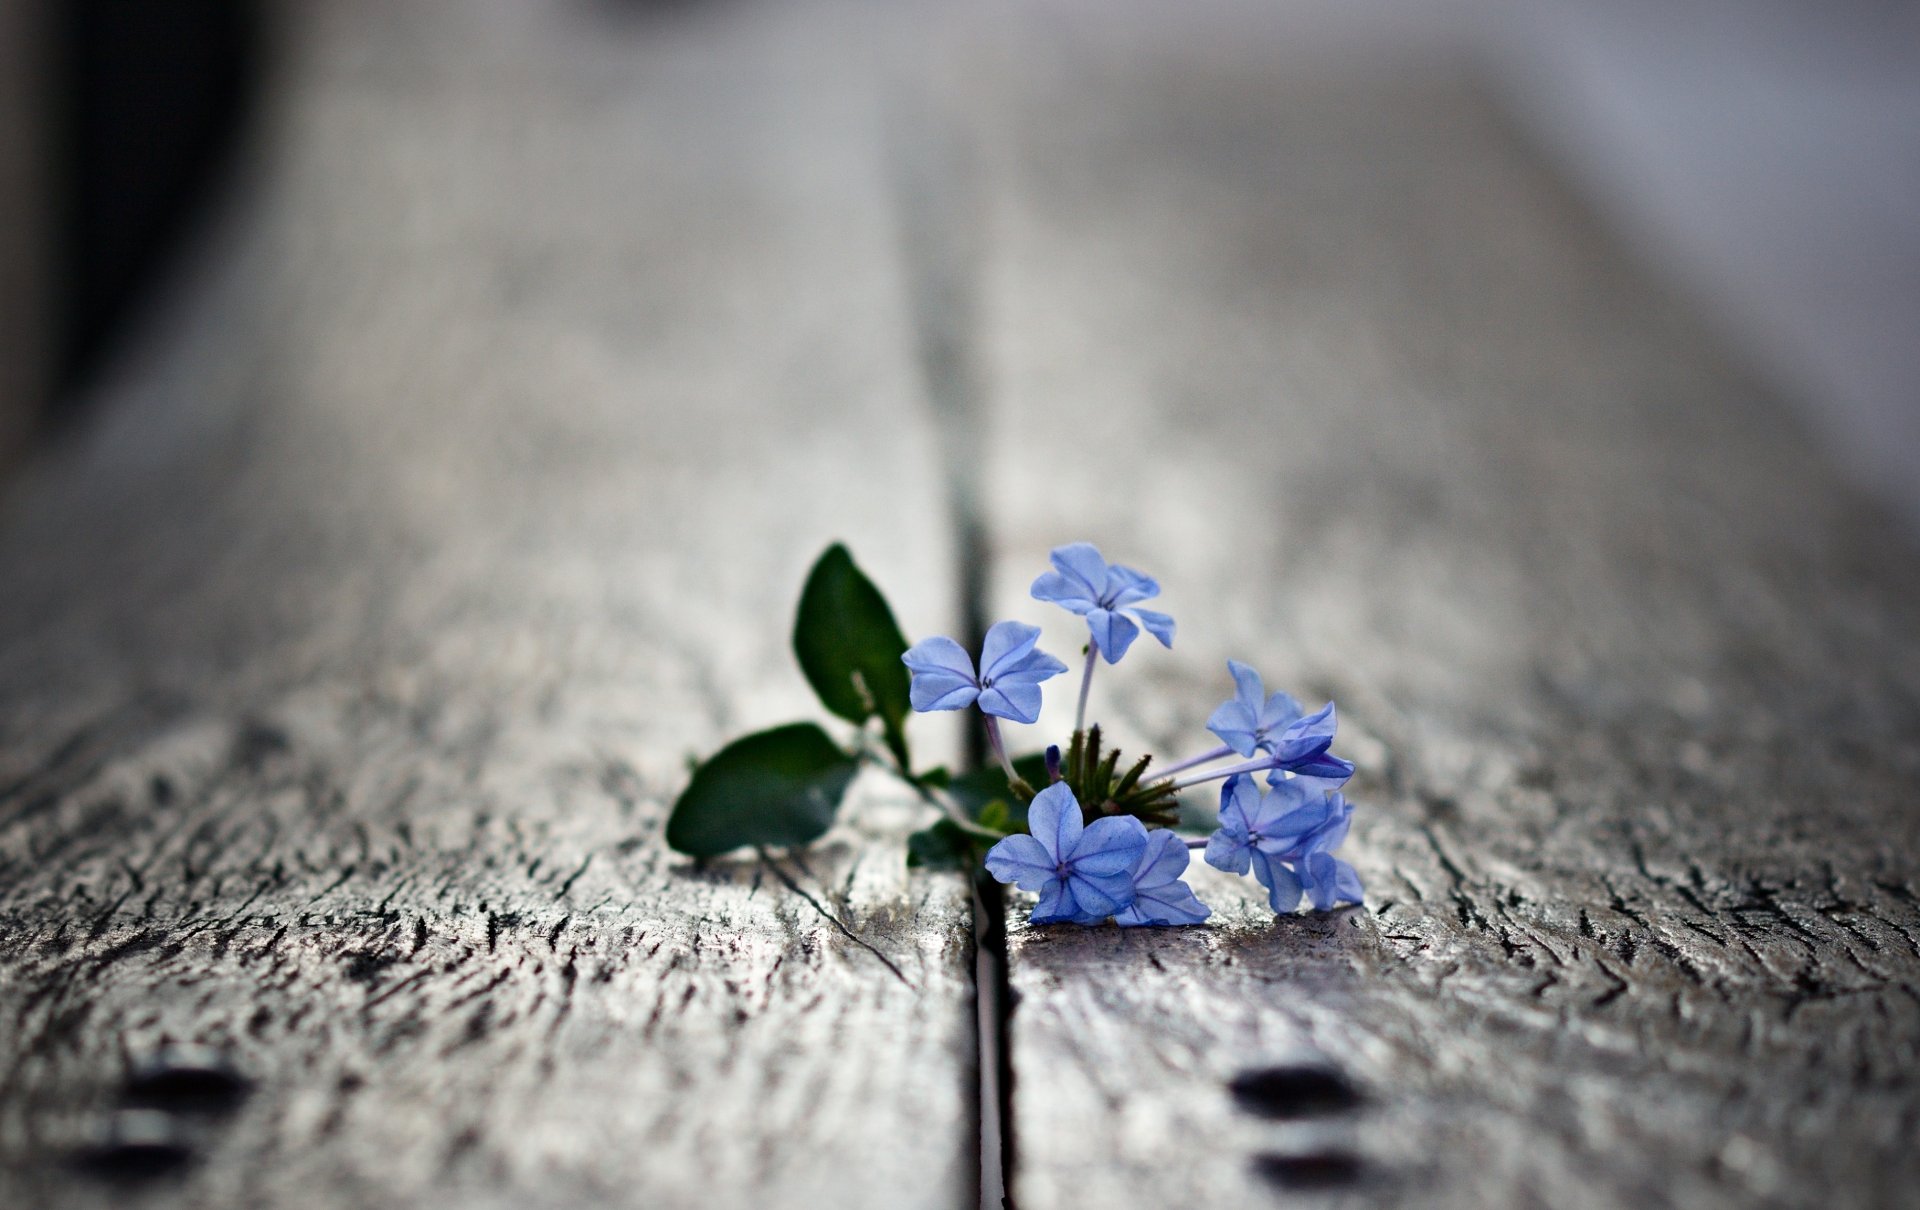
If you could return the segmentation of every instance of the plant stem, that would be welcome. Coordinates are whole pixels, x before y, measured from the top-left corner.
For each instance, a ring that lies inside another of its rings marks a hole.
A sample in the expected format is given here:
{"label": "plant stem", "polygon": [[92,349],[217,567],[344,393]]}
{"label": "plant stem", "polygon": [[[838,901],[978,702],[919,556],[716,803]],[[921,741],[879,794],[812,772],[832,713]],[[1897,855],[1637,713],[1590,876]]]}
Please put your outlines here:
{"label": "plant stem", "polygon": [[951,795],[920,782],[909,778],[908,782],[925,802],[942,812],[950,821],[971,834],[994,840],[1001,839],[1003,834],[975,823]]}
{"label": "plant stem", "polygon": [[983,711],[982,716],[989,745],[1001,764],[1011,786],[1020,780],[1006,751],[1000,733],[998,719],[994,716]]}
{"label": "plant stem", "polygon": [[1090,636],[1088,644],[1086,662],[1078,698],[1075,726],[1076,731],[1083,729],[1090,686],[1099,653],[1098,642]]}
{"label": "plant stem", "polygon": [[1178,790],[1194,785],[1243,773],[1250,773],[1268,770],[1274,767],[1274,762],[1268,758],[1261,758],[1239,764],[1194,775],[1174,781],[1169,788],[1173,790]]}
{"label": "plant stem", "polygon": [[1234,754],[1234,749],[1227,745],[1223,744],[1215,748],[1169,766],[1159,771],[1159,776],[1170,776],[1198,765],[1205,764]]}

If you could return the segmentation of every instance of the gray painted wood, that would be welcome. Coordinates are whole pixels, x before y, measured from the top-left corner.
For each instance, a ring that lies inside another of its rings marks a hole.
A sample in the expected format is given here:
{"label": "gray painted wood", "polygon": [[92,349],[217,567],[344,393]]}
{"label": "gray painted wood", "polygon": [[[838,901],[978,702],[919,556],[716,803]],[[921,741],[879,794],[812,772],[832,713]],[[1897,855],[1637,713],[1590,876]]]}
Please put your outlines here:
{"label": "gray painted wood", "polygon": [[804,895],[750,861],[694,869],[658,839],[687,757],[740,730],[814,713],[784,640],[806,562],[831,538],[847,538],[916,633],[951,627],[954,597],[935,453],[914,363],[871,91],[849,7],[325,4],[288,10],[282,83],[236,220],[77,436],[33,465],[0,530],[0,1205],[211,1206],[954,1206],[974,1198],[974,1031],[969,908],[960,879],[907,874],[900,838],[920,811],[882,788],[856,788],[854,828],[780,870]]}
{"label": "gray painted wood", "polygon": [[[1124,741],[1178,756],[1212,743],[1200,723],[1230,688],[1222,662],[1236,655],[1311,702],[1338,699],[1360,808],[1347,853],[1368,882],[1366,910],[1274,920],[1244,884],[1203,869],[1194,884],[1219,915],[1194,930],[1011,928],[1014,1196],[1022,1210],[1098,1205],[1642,1206],[1894,1206],[1920,1182],[1920,888],[1912,868],[1920,824],[1920,563],[1909,540],[1846,489],[1822,456],[1543,175],[1475,91],[1447,74],[1342,75],[1268,61],[1269,36],[1198,47],[1172,22],[1152,37],[1055,5],[1046,21],[1008,37],[976,122],[990,142],[995,239],[981,273],[982,377],[993,385],[983,491],[995,544],[993,616],[1045,617],[1025,591],[1053,543],[1082,538],[1159,576],[1182,629],[1172,654],[1147,642],[1094,682],[1094,710]],[[1058,691],[1034,740],[1070,726],[1072,691]],[[1084,637],[1056,611],[1043,647],[1067,655]]]}

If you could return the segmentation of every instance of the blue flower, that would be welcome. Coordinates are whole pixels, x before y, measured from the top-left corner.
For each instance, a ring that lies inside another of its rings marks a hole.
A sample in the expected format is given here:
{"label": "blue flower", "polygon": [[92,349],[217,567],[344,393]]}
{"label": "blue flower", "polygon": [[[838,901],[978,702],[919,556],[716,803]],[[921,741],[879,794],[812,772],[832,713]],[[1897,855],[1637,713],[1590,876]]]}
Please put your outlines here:
{"label": "blue flower", "polygon": [[983,641],[979,675],[966,651],[953,639],[939,636],[920,641],[901,657],[912,673],[909,697],[914,710],[924,712],[962,709],[976,703],[984,713],[1029,725],[1037,719],[1042,698],[1038,683],[1067,670],[1064,663],[1035,649],[1040,628],[1005,620],[990,628]]}
{"label": "blue flower", "polygon": [[1289,779],[1263,792],[1249,777],[1243,774],[1230,777],[1222,787],[1218,830],[1210,837],[1204,856],[1209,865],[1231,873],[1246,874],[1252,866],[1259,877],[1259,856],[1278,861],[1291,860],[1306,838],[1329,819],[1328,794],[1305,779]]}
{"label": "blue flower", "polygon": [[1310,894],[1317,909],[1324,910],[1343,900],[1360,902],[1361,887],[1356,871],[1329,853],[1345,840],[1353,809],[1339,792],[1329,792],[1324,784],[1312,778],[1285,779],[1262,793],[1246,775],[1235,775],[1223,785],[1219,828],[1209,840],[1205,856],[1210,866],[1242,875],[1251,870],[1268,892],[1270,906],[1278,914],[1296,909],[1304,892]]}
{"label": "blue flower", "polygon": [[1066,783],[1054,783],[1036,795],[1029,807],[1028,824],[1032,835],[1007,836],[992,847],[984,862],[994,878],[1041,895],[1029,919],[1036,924],[1063,922],[1093,924],[1128,909],[1136,899],[1134,874],[1149,839],[1143,823],[1133,816],[1110,816],[1085,825],[1080,806]]}
{"label": "blue flower", "polygon": [[1349,864],[1333,856],[1331,850],[1339,847],[1347,835],[1353,807],[1337,791],[1327,795],[1328,819],[1302,840],[1295,866],[1298,880],[1317,911],[1325,911],[1342,902],[1361,903],[1363,898],[1363,886],[1356,870]]}
{"label": "blue flower", "polygon": [[1054,603],[1087,620],[1093,643],[1109,664],[1117,663],[1143,628],[1170,649],[1176,622],[1166,614],[1132,607],[1138,602],[1160,595],[1157,581],[1129,567],[1107,564],[1095,547],[1086,543],[1076,543],[1054,548],[1049,558],[1056,570],[1040,575],[1031,586],[1031,595],[1038,600]]}
{"label": "blue flower", "polygon": [[1337,715],[1333,703],[1307,716],[1295,699],[1281,691],[1265,697],[1261,675],[1248,665],[1231,659],[1227,665],[1236,685],[1236,696],[1219,706],[1208,719],[1206,727],[1234,751],[1249,758],[1258,750],[1272,756],[1275,782],[1283,771],[1343,781],[1352,775],[1353,764],[1328,752],[1337,728]]}
{"label": "blue flower", "polygon": [[1167,829],[1149,832],[1146,845],[1132,874],[1135,894],[1134,904],[1116,917],[1116,923],[1122,926],[1199,924],[1210,915],[1210,909],[1199,901],[1182,877],[1190,862],[1189,849],[1182,838]]}

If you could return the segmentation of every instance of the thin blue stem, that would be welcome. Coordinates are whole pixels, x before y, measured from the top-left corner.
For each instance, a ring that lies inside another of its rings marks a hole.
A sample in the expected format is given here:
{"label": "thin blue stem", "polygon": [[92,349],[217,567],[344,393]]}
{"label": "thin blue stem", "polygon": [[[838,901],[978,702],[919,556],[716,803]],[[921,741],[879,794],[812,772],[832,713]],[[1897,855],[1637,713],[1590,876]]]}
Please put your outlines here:
{"label": "thin blue stem", "polygon": [[1194,785],[1243,773],[1251,773],[1269,770],[1275,767],[1271,758],[1262,758],[1198,774],[1171,782],[1170,789],[1177,790]]}
{"label": "thin blue stem", "polygon": [[1001,738],[998,721],[996,717],[983,711],[982,716],[989,745],[1001,764],[1010,784],[1017,782],[1019,778],[1007,753]]}
{"label": "thin blue stem", "polygon": [[1087,703],[1091,681],[1096,666],[1099,649],[1097,641],[1090,636],[1087,651],[1087,657],[1080,689],[1076,714],[1075,731],[1083,730]]}
{"label": "thin blue stem", "polygon": [[1231,746],[1223,744],[1215,748],[1169,766],[1159,771],[1158,777],[1168,777],[1198,765],[1205,764],[1234,754],[1234,750]]}

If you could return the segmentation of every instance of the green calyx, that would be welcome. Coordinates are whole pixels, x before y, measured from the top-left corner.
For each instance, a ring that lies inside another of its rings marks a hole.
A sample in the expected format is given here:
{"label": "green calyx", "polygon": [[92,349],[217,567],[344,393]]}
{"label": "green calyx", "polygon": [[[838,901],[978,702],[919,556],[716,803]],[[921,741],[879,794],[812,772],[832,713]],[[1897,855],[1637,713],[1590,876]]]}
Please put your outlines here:
{"label": "green calyx", "polygon": [[1068,784],[1088,821],[1107,816],[1132,815],[1151,826],[1169,827],[1178,821],[1179,803],[1169,781],[1145,781],[1145,774],[1152,760],[1151,755],[1143,755],[1121,771],[1122,753],[1116,748],[1103,750],[1100,725],[1096,724],[1075,733],[1061,766],[1061,779]]}

